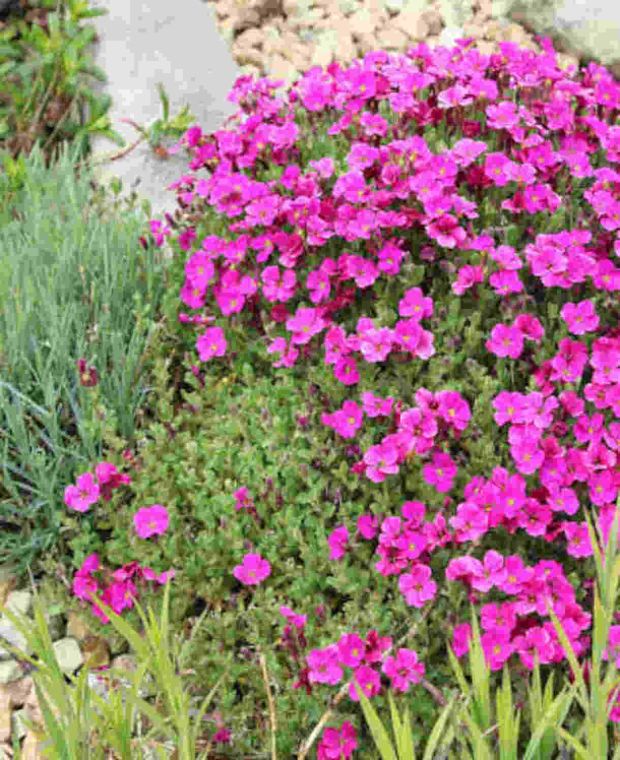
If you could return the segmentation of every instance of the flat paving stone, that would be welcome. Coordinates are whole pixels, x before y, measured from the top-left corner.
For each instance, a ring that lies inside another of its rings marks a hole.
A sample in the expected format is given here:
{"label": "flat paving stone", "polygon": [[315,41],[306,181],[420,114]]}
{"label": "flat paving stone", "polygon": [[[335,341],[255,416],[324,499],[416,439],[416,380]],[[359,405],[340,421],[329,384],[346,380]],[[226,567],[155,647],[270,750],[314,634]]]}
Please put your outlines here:
{"label": "flat paving stone", "polygon": [[[146,125],[161,117],[161,104],[157,89],[158,82],[162,84],[169,98],[171,115],[178,113],[187,104],[198,123],[207,131],[216,130],[236,108],[226,98],[239,72],[226,44],[218,32],[213,11],[203,0],[93,0],[93,6],[108,11],[105,15],[92,19],[99,38],[94,48],[95,63],[106,73],[108,81],[102,89],[112,97],[110,116],[113,127],[130,146],[140,135],[122,119],[130,119],[141,125]],[[98,137],[93,141],[93,156],[100,181],[119,176],[126,191],[134,189],[142,196],[150,199],[155,214],[175,208],[175,195],[164,188],[185,172],[187,162],[184,154],[163,159],[157,157],[147,144],[143,143],[123,157],[114,161],[104,160],[123,149],[106,138]]]}

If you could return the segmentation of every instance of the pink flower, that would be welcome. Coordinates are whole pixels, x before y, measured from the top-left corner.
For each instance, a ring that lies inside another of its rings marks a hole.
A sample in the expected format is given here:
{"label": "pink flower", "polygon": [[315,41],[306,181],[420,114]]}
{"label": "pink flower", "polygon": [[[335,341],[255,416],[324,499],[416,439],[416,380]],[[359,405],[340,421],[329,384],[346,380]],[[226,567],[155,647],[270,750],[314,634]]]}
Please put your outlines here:
{"label": "pink flower", "polygon": [[379,693],[380,689],[380,675],[373,669],[366,665],[362,665],[354,671],[352,683],[349,686],[349,696],[353,701],[358,702],[359,700],[358,687],[362,692],[369,699]]}
{"label": "pink flower", "polygon": [[541,341],[544,336],[544,329],[540,321],[535,317],[533,315],[524,313],[517,316],[514,321],[513,326],[523,333],[524,337],[537,343]]}
{"label": "pink flower", "polygon": [[257,553],[247,553],[243,559],[242,564],[236,566],[233,570],[233,574],[235,578],[245,585],[258,585],[271,575],[271,566],[269,562],[263,558]]}
{"label": "pink flower", "polygon": [[620,668],[620,625],[613,625],[609,627],[608,645],[603,654],[603,659],[614,661],[617,668]]}
{"label": "pink flower", "polygon": [[377,534],[378,528],[378,519],[375,515],[369,514],[362,514],[357,521],[357,529],[359,533],[365,540],[373,540]]}
{"label": "pink flower", "polygon": [[227,343],[222,328],[218,327],[212,327],[206,329],[204,333],[198,337],[196,344],[200,360],[207,361],[215,357],[221,357],[226,353]]}
{"label": "pink flower", "polygon": [[169,517],[168,510],[162,505],[156,504],[150,507],[143,507],[136,512],[133,519],[136,532],[139,537],[144,539],[165,533],[169,525]]}
{"label": "pink flower", "polygon": [[405,599],[408,605],[420,608],[435,597],[437,590],[437,584],[431,578],[431,568],[426,565],[418,564],[413,567],[411,571],[400,576],[399,581],[399,588]]}
{"label": "pink flower", "polygon": [[82,513],[87,512],[92,505],[97,502],[101,495],[100,488],[91,472],[86,472],[79,476],[76,481],[76,485],[67,486],[64,493],[64,501],[68,508]]}
{"label": "pink flower", "polygon": [[471,418],[471,411],[468,403],[459,392],[444,390],[437,393],[436,397],[439,403],[438,413],[447,423],[459,431],[465,431]]}
{"label": "pink flower", "polygon": [[98,554],[94,553],[87,556],[79,570],[75,573],[72,588],[73,594],[80,599],[88,602],[98,590],[99,586],[97,580],[93,577],[93,573],[97,572],[100,568],[100,562]]}
{"label": "pink flower", "polygon": [[252,498],[248,491],[247,487],[241,487],[232,494],[235,501],[234,509],[238,511],[243,510],[250,510],[255,506]]}
{"label": "pink flower", "polygon": [[398,451],[395,445],[385,442],[370,447],[364,456],[364,462],[366,465],[366,474],[368,478],[374,482],[382,482],[387,474],[393,474],[398,472]]}
{"label": "pink flower", "polygon": [[359,381],[360,377],[355,360],[351,357],[343,356],[336,361],[333,369],[335,378],[340,382],[346,386],[354,385]]}
{"label": "pink flower", "polygon": [[423,470],[423,476],[425,481],[431,485],[433,485],[438,492],[444,493],[452,489],[457,472],[457,467],[449,455],[442,452],[434,453],[431,463],[424,465]]}
{"label": "pink flower", "polygon": [[502,324],[498,324],[492,329],[490,338],[485,344],[487,349],[492,353],[499,357],[510,357],[514,359],[519,358],[523,350],[524,344],[524,340],[523,333],[517,328]]}
{"label": "pink flower", "polygon": [[328,545],[330,550],[329,559],[333,561],[339,561],[345,556],[348,544],[349,536],[348,530],[345,525],[341,525],[332,531],[328,538]]}
{"label": "pink flower", "polygon": [[300,307],[293,316],[288,318],[286,322],[286,327],[292,334],[291,342],[296,345],[303,345],[311,341],[312,337],[323,330],[325,326],[324,320],[320,317],[317,309],[309,307]]}
{"label": "pink flower", "polygon": [[373,418],[384,416],[390,416],[395,398],[389,397],[384,399],[373,394],[372,392],[368,391],[361,394],[362,402],[362,407],[364,412],[368,417]]}
{"label": "pink flower", "polygon": [[357,746],[357,739],[355,729],[350,722],[344,721],[340,729],[328,727],[324,731],[317,750],[317,760],[349,760]]}
{"label": "pink flower", "polygon": [[287,606],[281,606],[279,609],[281,615],[292,625],[299,629],[303,629],[307,622],[307,616],[301,614],[295,613],[292,609]]}
{"label": "pink flower", "polygon": [[423,292],[420,288],[416,287],[406,291],[399,304],[399,313],[401,317],[411,317],[420,320],[431,317],[433,313],[433,302],[432,298],[425,296]]}
{"label": "pink flower", "polygon": [[471,625],[468,623],[463,623],[455,626],[453,630],[452,649],[457,657],[461,657],[468,652],[472,635]]}
{"label": "pink flower", "polygon": [[411,684],[419,683],[422,679],[425,672],[425,667],[423,663],[419,662],[417,653],[413,650],[402,648],[397,651],[396,656],[391,656],[386,659],[381,670],[390,678],[392,689],[403,693],[408,691]]}
{"label": "pink flower", "polygon": [[363,662],[365,651],[365,643],[357,634],[351,633],[342,635],[337,645],[339,657],[341,664],[351,668],[356,668]]}
{"label": "pink flower", "polygon": [[561,310],[561,315],[570,333],[577,335],[581,335],[595,331],[598,327],[600,322],[592,301],[588,299],[577,303],[565,303]]}
{"label": "pink flower", "polygon": [[567,552],[570,556],[581,558],[593,556],[593,550],[587,523],[566,522],[562,524],[562,528],[567,541]]}
{"label": "pink flower", "polygon": [[513,653],[513,647],[510,641],[510,635],[503,632],[490,631],[482,634],[481,638],[481,642],[486,661],[492,671],[500,670]]}
{"label": "pink flower", "polygon": [[333,644],[323,649],[317,649],[310,651],[306,658],[309,668],[309,679],[310,683],[319,683],[333,685],[339,683],[343,676],[343,670],[339,663],[339,656],[337,647]]}
{"label": "pink flower", "polygon": [[342,408],[331,414],[322,414],[321,419],[322,424],[330,427],[343,438],[348,439],[353,438],[362,425],[363,417],[363,410],[354,402],[350,400],[344,402]]}

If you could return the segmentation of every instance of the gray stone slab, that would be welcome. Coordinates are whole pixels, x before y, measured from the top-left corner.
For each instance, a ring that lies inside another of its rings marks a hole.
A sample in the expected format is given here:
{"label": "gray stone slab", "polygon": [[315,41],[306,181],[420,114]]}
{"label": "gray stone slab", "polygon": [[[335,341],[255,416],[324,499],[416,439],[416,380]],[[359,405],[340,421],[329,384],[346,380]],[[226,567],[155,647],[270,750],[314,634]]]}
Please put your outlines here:
{"label": "gray stone slab", "polygon": [[[141,125],[149,124],[161,116],[161,104],[157,89],[158,82],[162,84],[170,100],[170,113],[175,114],[187,104],[201,126],[207,130],[217,129],[235,108],[227,100],[227,94],[239,73],[226,44],[219,35],[212,9],[202,0],[93,0],[93,6],[107,11],[106,15],[93,19],[99,38],[94,49],[95,63],[104,70],[108,79],[104,89],[113,99],[110,115],[113,128],[131,145],[140,135],[122,119],[130,119]],[[154,214],[174,208],[174,194],[166,191],[166,187],[183,173],[186,167],[185,157],[181,155],[163,160],[155,155],[146,144],[142,144],[122,158],[111,162],[104,159],[122,150],[108,139],[97,137],[93,143],[94,160],[99,178],[103,180],[118,176],[127,190],[135,189],[151,201]]]}

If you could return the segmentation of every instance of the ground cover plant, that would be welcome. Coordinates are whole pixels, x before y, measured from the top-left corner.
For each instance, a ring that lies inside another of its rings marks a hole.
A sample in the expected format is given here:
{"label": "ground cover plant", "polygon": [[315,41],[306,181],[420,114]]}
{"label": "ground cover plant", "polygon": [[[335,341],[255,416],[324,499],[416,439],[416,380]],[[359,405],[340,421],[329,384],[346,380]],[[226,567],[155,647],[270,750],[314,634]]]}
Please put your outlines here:
{"label": "ground cover plant", "polygon": [[68,140],[83,152],[88,151],[90,138],[97,133],[113,139],[118,139],[111,129],[107,115],[109,97],[96,92],[92,84],[105,78],[103,72],[94,65],[91,48],[96,33],[87,20],[102,13],[83,0],[20,0],[9,7],[7,17],[0,20],[0,77],[2,81],[0,96],[0,154],[13,157],[30,151],[36,143],[51,157],[58,145]]}
{"label": "ground cover plant", "polygon": [[2,561],[22,567],[44,555],[53,545],[60,554],[64,546],[60,536],[63,486],[82,467],[101,456],[106,438],[121,435],[130,442],[134,429],[137,411],[147,392],[145,360],[165,282],[160,255],[141,256],[137,241],[146,219],[141,210],[105,200],[93,190],[91,173],[84,166],[78,175],[75,169],[79,148],[64,151],[49,167],[40,149],[21,159],[19,182],[8,175],[0,175],[0,455],[2,462],[0,478],[0,554]]}
{"label": "ground cover plant", "polygon": [[[156,373],[155,418],[128,460],[119,445],[75,472],[65,491],[65,531],[74,553],[73,594],[106,625],[106,608],[131,614],[135,597],[173,578],[175,617],[207,610],[194,657],[197,672],[224,672],[217,700],[230,755],[276,752],[286,756],[347,757],[370,746],[358,717],[359,686],[371,703],[386,707],[385,694],[415,695],[414,741],[425,735],[457,686],[446,653],[446,637],[458,659],[472,646],[471,605],[480,619],[480,651],[491,674],[509,666],[520,699],[536,665],[583,682],[581,661],[617,658],[616,584],[605,629],[592,628],[596,567],[606,555],[620,491],[620,172],[620,86],[602,66],[562,70],[548,44],[539,55],[504,42],[498,55],[484,56],[464,42],[452,49],[419,46],[404,56],[375,52],[349,67],[314,68],[288,91],[267,80],[238,79],[231,97],[240,106],[237,116],[212,136],[193,126],[181,141],[191,154],[189,170],[176,185],[182,215],[151,222],[147,254],[172,244],[175,293],[168,295],[167,312],[178,311]],[[603,730],[611,747],[620,705],[613,671]],[[568,743],[577,718],[571,711],[559,743]]]}

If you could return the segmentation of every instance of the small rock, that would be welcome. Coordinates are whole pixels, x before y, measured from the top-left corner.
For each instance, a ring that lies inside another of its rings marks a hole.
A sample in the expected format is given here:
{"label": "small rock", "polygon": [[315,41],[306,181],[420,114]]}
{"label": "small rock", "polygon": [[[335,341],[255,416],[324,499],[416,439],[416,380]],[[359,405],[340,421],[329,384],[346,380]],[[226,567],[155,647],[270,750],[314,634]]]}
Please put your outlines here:
{"label": "small rock", "polygon": [[310,62],[312,66],[327,66],[338,56],[339,44],[339,38],[338,33],[334,30],[321,32],[316,38]]}
{"label": "small rock", "polygon": [[403,32],[410,40],[423,40],[429,35],[429,27],[425,19],[425,15],[413,10],[407,10],[393,18],[393,24],[395,28]]}
{"label": "small rock", "polygon": [[234,15],[237,11],[237,7],[234,0],[218,0],[218,2],[213,3],[218,18],[221,19],[229,17]]}
{"label": "small rock", "polygon": [[84,661],[78,642],[72,638],[64,638],[54,643],[53,648],[58,664],[63,673],[67,675],[71,675],[82,665]]}
{"label": "small rock", "polygon": [[377,37],[380,47],[389,51],[404,51],[408,48],[410,40],[408,36],[403,31],[393,28],[387,27],[380,31]]}
{"label": "small rock", "polygon": [[108,665],[110,661],[110,650],[106,640],[100,637],[95,636],[91,636],[86,638],[82,645],[82,652],[84,659],[84,664],[86,668],[93,669],[103,667]]}
{"label": "small rock", "polygon": [[11,708],[21,708],[29,701],[34,693],[34,684],[32,678],[29,676],[19,680],[0,686],[0,705],[6,698]]}
{"label": "small rock", "polygon": [[349,16],[360,8],[360,3],[356,0],[339,0],[338,4],[341,11],[345,16]]}
{"label": "small rock", "polygon": [[395,15],[403,10],[406,4],[406,0],[385,0],[385,6],[388,11],[391,15]]}
{"label": "small rock", "polygon": [[310,10],[310,4],[309,0],[282,0],[282,9],[288,17],[302,16]]}
{"label": "small rock", "polygon": [[262,48],[264,37],[262,33],[259,29],[252,28],[254,29],[248,29],[239,34],[235,41],[235,44],[244,48]]}
{"label": "small rock", "polygon": [[22,675],[22,671],[18,663],[14,660],[8,660],[0,662],[0,684],[4,685],[18,680]]}
{"label": "small rock", "polygon": [[11,721],[12,727],[12,733],[14,738],[16,737],[21,741],[25,736],[27,732],[27,723],[29,716],[26,710],[22,709],[13,712]]}
{"label": "small rock", "polygon": [[137,669],[137,660],[135,656],[128,654],[123,654],[125,655],[120,655],[114,658],[111,664],[113,668],[120,671],[133,672]]}
{"label": "small rock", "polygon": [[458,39],[462,39],[464,36],[464,31],[462,27],[446,27],[441,32],[439,36],[439,45],[447,47],[452,47]]}
{"label": "small rock", "polygon": [[31,592],[27,591],[13,591],[8,596],[6,602],[6,608],[15,615],[19,615],[28,616],[32,608],[32,602],[33,596]]}
{"label": "small rock", "polygon": [[361,8],[350,17],[350,26],[354,37],[359,37],[362,35],[372,35],[380,25],[378,17],[366,8]]}
{"label": "small rock", "polygon": [[8,596],[15,587],[15,578],[8,569],[2,568],[0,571],[0,607],[5,605]]}
{"label": "small rock", "polygon": [[0,616],[0,660],[10,659],[14,654],[6,647],[2,645],[5,641],[11,646],[26,652],[27,646],[27,638],[6,618]]}
{"label": "small rock", "polygon": [[247,75],[257,78],[266,75],[262,68],[249,64],[245,64],[247,65],[240,66],[240,72],[242,75],[249,76]]}
{"label": "small rock", "polygon": [[441,14],[437,10],[429,9],[422,14],[423,18],[428,30],[428,35],[438,35],[443,27],[443,22]]}
{"label": "small rock", "polygon": [[48,629],[52,641],[60,639],[64,637],[66,633],[66,623],[64,615],[60,613],[45,613],[45,616]]}
{"label": "small rock", "polygon": [[290,62],[285,59],[282,55],[276,54],[269,59],[267,66],[267,70],[273,79],[282,79],[288,82],[292,82],[299,77],[299,73]]}
{"label": "small rock", "polygon": [[20,760],[39,760],[43,757],[39,741],[35,733],[29,730],[22,746]]}
{"label": "small rock", "polygon": [[11,704],[8,695],[0,693],[0,744],[9,742],[11,735]]}
{"label": "small rock", "polygon": [[233,55],[235,59],[240,66],[248,65],[248,64],[258,69],[263,68],[264,57],[262,52],[252,47],[239,48],[235,42],[232,49]]}
{"label": "small rock", "polygon": [[67,615],[67,631],[66,629],[67,636],[81,641],[85,639],[87,636],[92,635],[92,632],[82,616],[74,611],[70,611]]}
{"label": "small rock", "polygon": [[494,43],[487,40],[479,40],[476,45],[477,50],[484,56],[489,56],[496,52],[496,46]]}

